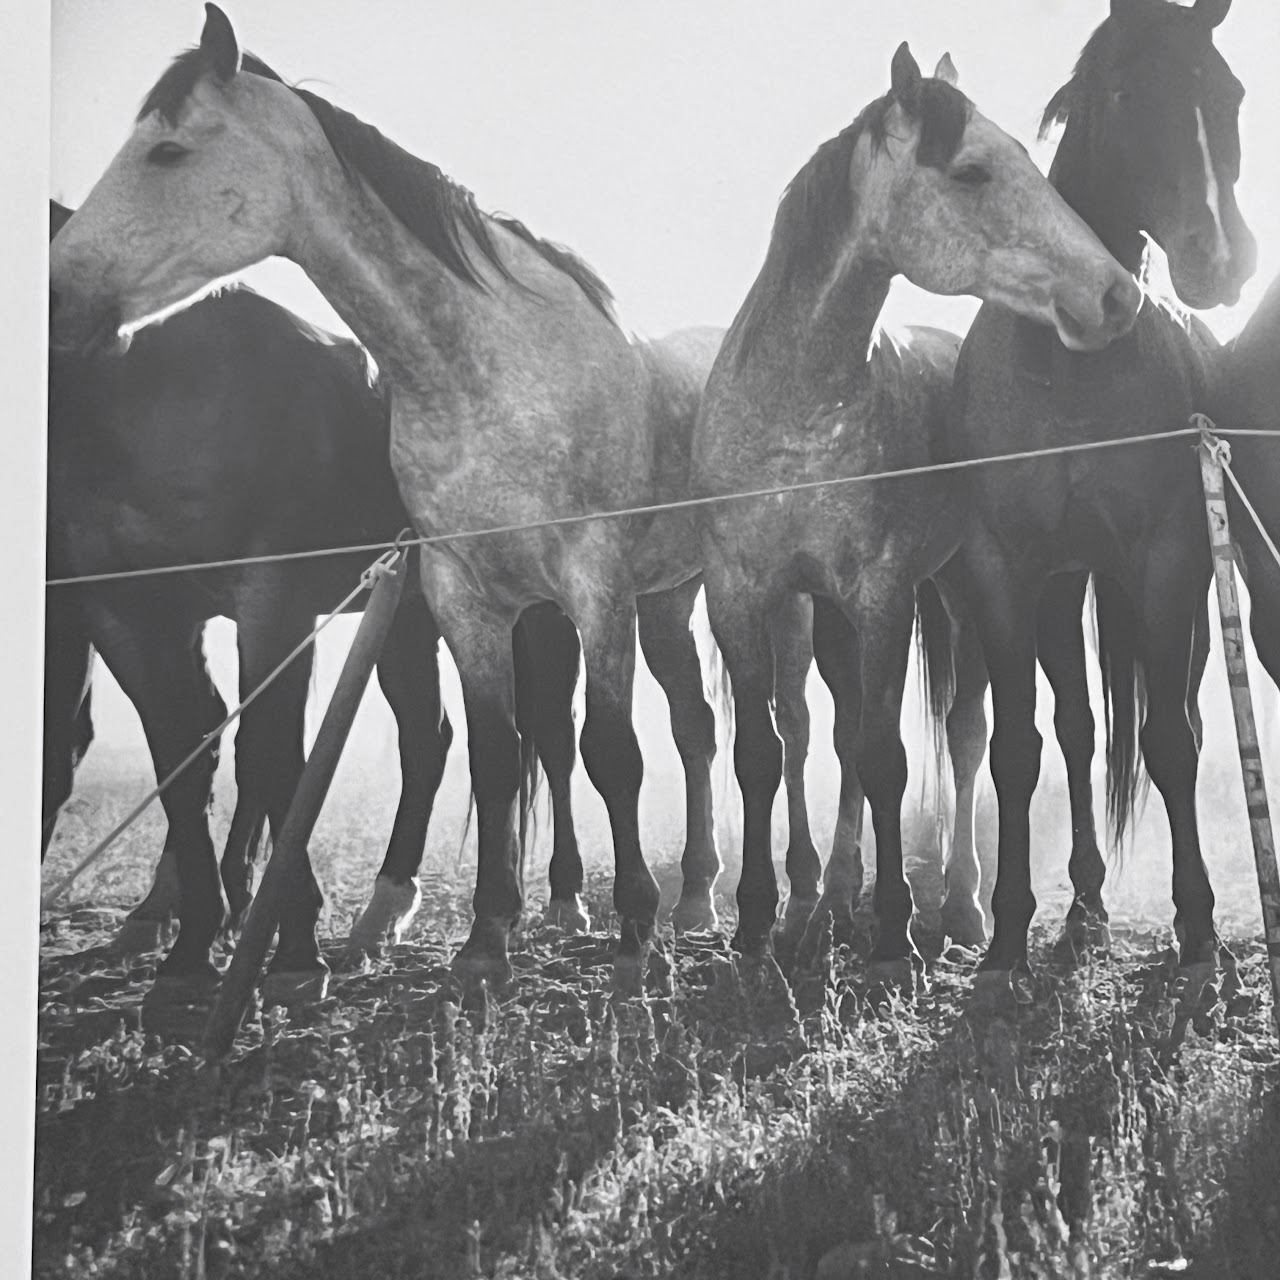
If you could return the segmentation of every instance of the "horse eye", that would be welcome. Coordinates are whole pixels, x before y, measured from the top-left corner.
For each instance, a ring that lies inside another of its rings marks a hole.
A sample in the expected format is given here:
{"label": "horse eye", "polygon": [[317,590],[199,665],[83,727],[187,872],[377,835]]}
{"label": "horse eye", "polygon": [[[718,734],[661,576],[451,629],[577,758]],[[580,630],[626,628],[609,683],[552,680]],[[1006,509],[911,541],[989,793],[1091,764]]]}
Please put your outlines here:
{"label": "horse eye", "polygon": [[987,184],[992,180],[992,175],[989,169],[979,164],[967,164],[952,172],[951,176],[953,180],[964,186],[977,187]]}
{"label": "horse eye", "polygon": [[166,166],[171,166],[179,162],[189,153],[187,149],[172,141],[165,141],[157,144],[151,149],[147,156],[148,163]]}

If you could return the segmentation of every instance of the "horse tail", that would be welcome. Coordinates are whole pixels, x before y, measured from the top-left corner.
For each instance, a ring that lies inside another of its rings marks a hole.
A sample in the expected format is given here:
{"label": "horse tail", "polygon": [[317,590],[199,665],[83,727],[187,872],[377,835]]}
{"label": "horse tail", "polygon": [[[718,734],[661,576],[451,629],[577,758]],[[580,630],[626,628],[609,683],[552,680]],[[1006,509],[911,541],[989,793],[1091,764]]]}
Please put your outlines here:
{"label": "horse tail", "polygon": [[526,866],[529,847],[536,838],[537,824],[536,806],[543,776],[537,752],[537,715],[534,691],[537,687],[538,671],[526,624],[519,618],[512,632],[513,667],[515,690],[515,726],[519,742],[518,835],[518,872],[523,898],[527,895]]}
{"label": "horse tail", "polygon": [[936,584],[927,578],[916,587],[916,640],[920,663],[920,675],[928,724],[932,735],[935,771],[938,782],[938,820],[940,824],[945,820],[943,798],[945,792],[942,784],[947,775],[949,760],[946,722],[954,701],[956,686],[955,651],[956,631]]}
{"label": "horse tail", "polygon": [[689,626],[700,654],[706,655],[703,665],[703,692],[716,718],[716,779],[722,806],[729,804],[734,778],[732,755],[730,748],[734,731],[735,711],[729,674],[711,628],[705,605],[705,594],[700,592],[690,617]]}
{"label": "horse tail", "polygon": [[1106,729],[1107,805],[1108,820],[1117,849],[1123,844],[1129,825],[1145,800],[1150,781],[1143,768],[1140,751],[1140,734],[1145,717],[1146,695],[1142,668],[1138,655],[1137,622],[1132,609],[1116,582],[1096,575],[1091,578]]}

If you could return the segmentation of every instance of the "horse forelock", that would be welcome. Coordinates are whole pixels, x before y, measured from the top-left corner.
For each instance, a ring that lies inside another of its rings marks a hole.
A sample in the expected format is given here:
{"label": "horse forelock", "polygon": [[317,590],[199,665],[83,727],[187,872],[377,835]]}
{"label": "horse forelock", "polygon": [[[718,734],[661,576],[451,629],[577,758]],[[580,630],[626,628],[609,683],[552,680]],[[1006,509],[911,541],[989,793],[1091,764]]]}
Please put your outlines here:
{"label": "horse forelock", "polygon": [[[176,125],[178,116],[199,80],[214,69],[210,57],[202,47],[194,46],[179,53],[165,70],[144,99],[136,118],[137,123],[156,112],[171,127]],[[278,83],[285,83],[282,77],[255,55],[244,52],[240,69]]]}
{"label": "horse forelock", "polygon": [[[307,106],[319,124],[343,170],[360,176],[398,219],[454,276],[475,287],[485,287],[470,254],[474,248],[502,278],[515,283],[490,235],[486,217],[467,190],[434,165],[404,150],[375,128],[309,90],[288,86]],[[156,112],[172,127],[200,78],[214,69],[208,55],[198,46],[180,52],[149,92],[137,116],[139,121]],[[510,219],[507,228],[578,284],[594,308],[616,323],[611,292],[598,275],[567,248],[544,241]],[[244,53],[240,70],[285,85],[283,78],[255,55]]]}

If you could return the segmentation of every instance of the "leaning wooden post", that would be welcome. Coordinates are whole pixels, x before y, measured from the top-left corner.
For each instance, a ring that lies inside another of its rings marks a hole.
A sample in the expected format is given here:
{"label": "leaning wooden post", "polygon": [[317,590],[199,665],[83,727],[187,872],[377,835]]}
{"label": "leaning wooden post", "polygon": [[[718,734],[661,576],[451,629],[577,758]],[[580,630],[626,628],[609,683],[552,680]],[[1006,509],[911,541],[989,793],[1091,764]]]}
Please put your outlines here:
{"label": "leaning wooden post", "polygon": [[206,1059],[212,1062],[226,1055],[234,1041],[279,922],[282,894],[302,859],[326,796],[355,716],[394,615],[403,586],[407,553],[399,550],[382,557],[368,572],[373,584],[371,595],[286,817],[245,920],[245,924],[206,1025],[203,1048]]}
{"label": "leaning wooden post", "polygon": [[1280,876],[1246,664],[1243,632],[1235,575],[1235,559],[1228,520],[1223,468],[1230,460],[1229,446],[1212,434],[1213,423],[1203,414],[1194,414],[1191,422],[1200,429],[1199,455],[1230,690],[1259,887],[1273,998],[1273,1019],[1280,1036]]}

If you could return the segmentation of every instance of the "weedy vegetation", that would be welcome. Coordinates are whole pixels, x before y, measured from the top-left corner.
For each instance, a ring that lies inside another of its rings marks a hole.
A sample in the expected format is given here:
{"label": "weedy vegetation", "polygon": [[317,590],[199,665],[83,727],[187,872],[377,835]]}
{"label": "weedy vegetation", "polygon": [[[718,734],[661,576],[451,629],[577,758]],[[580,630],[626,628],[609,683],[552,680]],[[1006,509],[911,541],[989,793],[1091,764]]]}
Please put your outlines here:
{"label": "weedy vegetation", "polygon": [[[45,918],[42,940],[34,1268],[39,1277],[311,1278],[613,1280],[653,1277],[800,1280],[858,1277],[1190,1277],[1194,1280],[1272,1280],[1280,1274],[1280,1065],[1261,946],[1242,923],[1230,943],[1238,965],[1211,1015],[1179,1020],[1169,930],[1140,921],[1117,928],[1110,955],[1069,971],[1053,966],[1049,923],[1037,934],[1035,1000],[994,1014],[972,1002],[973,956],[953,954],[933,961],[923,994],[873,1010],[859,950],[832,946],[790,979],[737,964],[722,938],[662,939],[644,999],[617,1001],[610,992],[610,885],[602,867],[588,885],[596,933],[575,939],[530,927],[510,991],[463,993],[450,982],[446,962],[469,920],[469,870],[438,859],[424,879],[424,906],[407,940],[376,961],[344,969],[336,941],[329,997],[302,1011],[256,1013],[224,1065],[206,1068],[193,1045],[145,1032],[139,1006],[157,957],[121,959],[104,947],[123,907],[142,890],[159,843],[157,825],[142,828],[92,886],[92,899]],[[366,817],[350,791],[316,841],[316,864],[332,900],[331,933],[340,937],[373,875]],[[90,778],[49,868],[55,875],[82,819],[109,822],[115,790]],[[917,867],[917,900],[937,904],[937,883]],[[668,896],[678,868],[663,868]]]}

